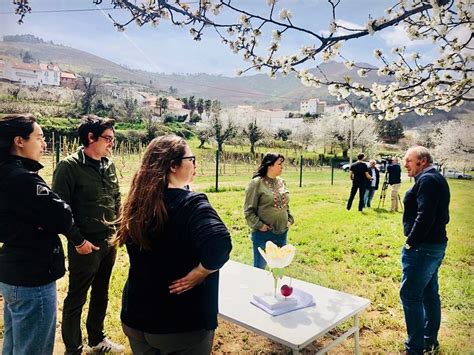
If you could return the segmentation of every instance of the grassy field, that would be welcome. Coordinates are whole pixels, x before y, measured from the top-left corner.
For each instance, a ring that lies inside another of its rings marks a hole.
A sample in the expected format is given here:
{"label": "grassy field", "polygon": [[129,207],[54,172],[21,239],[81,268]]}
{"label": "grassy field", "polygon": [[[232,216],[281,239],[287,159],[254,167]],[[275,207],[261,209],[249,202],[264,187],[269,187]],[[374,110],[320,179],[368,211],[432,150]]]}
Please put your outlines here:
{"label": "grassy field", "polygon": [[[404,242],[401,224],[401,213],[391,213],[387,211],[390,202],[389,192],[384,207],[378,208],[379,192],[375,195],[372,208],[360,213],[355,207],[351,212],[345,209],[350,183],[346,173],[339,170],[335,171],[335,184],[331,185],[331,170],[318,168],[304,169],[303,188],[299,187],[298,167],[288,167],[283,176],[287,182],[291,193],[290,205],[296,222],[289,232],[289,242],[297,247],[297,257],[288,270],[288,274],[293,277],[371,299],[371,307],[361,316],[361,347],[364,352],[402,352],[405,333],[403,314],[398,295],[400,276],[400,252]],[[473,275],[474,233],[471,228],[474,211],[474,181],[449,180],[452,196],[451,209],[451,221],[448,226],[449,244],[446,257],[440,271],[440,290],[443,307],[443,315],[440,339],[442,353],[465,352],[474,352],[473,330],[474,290]],[[208,194],[209,199],[230,230],[233,241],[232,259],[248,264],[252,262],[251,244],[247,227],[242,212],[245,186],[249,180],[254,166],[246,164],[229,164],[225,176],[220,177],[221,184],[227,191]],[[287,352],[288,349],[234,326],[222,322],[216,334],[214,352],[265,352],[274,353]],[[110,295],[110,304],[106,321],[107,332],[113,340],[128,343],[121,330],[119,318],[121,293],[128,269],[128,258],[123,248],[119,253],[111,284]],[[124,194],[128,191],[130,178],[139,161],[138,155],[125,158],[117,156],[115,160],[119,169],[122,173],[121,188]],[[202,156],[200,173],[195,182],[195,190],[205,191],[214,185],[212,162]],[[352,340],[348,340],[335,349],[334,353],[351,350]],[[61,308],[67,281],[64,277],[59,283]],[[401,191],[402,196],[411,184],[405,176]],[[48,162],[43,175],[50,181],[51,166]],[[346,330],[350,324],[344,324],[338,331]]]}

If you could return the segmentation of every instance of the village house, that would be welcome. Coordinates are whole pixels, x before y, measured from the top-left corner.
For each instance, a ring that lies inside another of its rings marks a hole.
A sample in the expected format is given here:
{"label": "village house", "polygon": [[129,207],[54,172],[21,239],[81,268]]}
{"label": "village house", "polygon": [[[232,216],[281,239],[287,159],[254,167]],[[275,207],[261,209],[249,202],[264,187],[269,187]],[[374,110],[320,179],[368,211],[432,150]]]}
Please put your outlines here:
{"label": "village house", "polygon": [[[68,76],[67,82],[69,83],[76,80],[75,74],[71,73],[67,73],[66,75],[61,74],[61,71],[58,65],[51,63],[42,63],[38,64],[32,63],[25,63],[19,60],[15,60],[2,58],[0,61],[0,79],[6,80],[10,82],[16,83],[28,86],[40,86],[44,85],[53,86],[60,86],[62,76]],[[74,85],[68,84],[70,88],[75,88],[75,82]]]}
{"label": "village house", "polygon": [[[165,111],[173,114],[179,116],[189,115],[190,110],[184,108],[184,103],[181,101],[171,96],[167,96],[166,98],[168,102],[167,107]],[[142,105],[146,107],[155,110],[159,111],[157,105],[158,96],[150,95],[144,98]]]}
{"label": "village house", "polygon": [[76,88],[78,84],[76,75],[74,73],[65,71],[62,71],[60,74],[60,86],[62,87],[66,87],[72,89],[76,89]]}
{"label": "village house", "polygon": [[59,86],[60,84],[60,70],[58,66],[52,63],[47,64],[43,63],[40,63],[39,66],[40,66],[42,79],[41,80],[41,85]]}
{"label": "village house", "polygon": [[42,81],[42,77],[43,77],[40,66],[36,64],[24,63],[20,61],[5,61],[3,74],[3,78],[8,80],[12,82],[23,84],[29,86],[40,86]]}
{"label": "village house", "polygon": [[304,100],[300,102],[300,113],[303,114],[309,113],[310,114],[322,114],[324,113],[327,106],[327,104],[325,101],[321,101],[317,98],[313,98],[313,99]]}

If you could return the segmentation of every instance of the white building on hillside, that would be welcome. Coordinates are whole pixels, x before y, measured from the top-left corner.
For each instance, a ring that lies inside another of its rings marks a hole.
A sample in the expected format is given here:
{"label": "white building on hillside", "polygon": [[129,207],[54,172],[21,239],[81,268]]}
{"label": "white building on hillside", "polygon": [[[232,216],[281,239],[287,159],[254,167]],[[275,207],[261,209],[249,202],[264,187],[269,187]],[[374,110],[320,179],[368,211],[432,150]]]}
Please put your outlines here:
{"label": "white building on hillside", "polygon": [[304,100],[300,102],[300,113],[303,114],[309,113],[312,114],[321,114],[325,112],[326,105],[326,101],[321,101],[317,98],[313,98],[313,99]]}
{"label": "white building on hillside", "polygon": [[37,86],[41,85],[42,79],[42,74],[40,66],[36,64],[24,63],[20,61],[5,61],[4,70],[4,78],[10,81],[30,86]]}
{"label": "white building on hillside", "polygon": [[60,68],[56,65],[51,63],[47,64],[43,63],[39,64],[29,63],[25,63],[21,61],[11,60],[6,60],[2,59],[0,62],[0,78],[16,83],[29,86],[39,86],[44,85],[59,86],[61,73]]}
{"label": "white building on hillside", "polygon": [[43,63],[40,63],[39,67],[40,66],[42,74],[42,84],[44,85],[59,86],[60,84],[60,75],[61,73],[59,67],[56,65],[51,63],[47,64]]}
{"label": "white building on hillside", "polygon": [[[289,117],[290,111],[286,111],[278,109],[270,110],[256,109],[251,106],[243,105],[234,108],[226,108],[221,111],[221,119],[225,122],[231,120],[238,126],[242,128],[246,128],[250,122],[256,122],[259,127],[271,133],[275,133],[280,129],[289,129],[294,133],[302,131],[305,129],[303,118],[299,118]],[[209,119],[204,119],[202,123],[199,124],[199,126],[208,124]]]}

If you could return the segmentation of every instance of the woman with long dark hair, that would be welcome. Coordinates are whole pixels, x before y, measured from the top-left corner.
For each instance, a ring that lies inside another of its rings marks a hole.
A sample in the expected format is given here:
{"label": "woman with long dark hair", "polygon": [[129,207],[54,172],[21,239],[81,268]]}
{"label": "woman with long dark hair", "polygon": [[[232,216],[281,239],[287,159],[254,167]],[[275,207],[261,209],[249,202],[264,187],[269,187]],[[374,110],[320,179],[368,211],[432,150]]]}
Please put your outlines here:
{"label": "woman with long dark hair", "polygon": [[254,266],[263,269],[266,267],[266,262],[258,251],[258,247],[265,249],[265,245],[267,241],[271,241],[280,247],[286,245],[288,228],[294,223],[289,207],[289,192],[284,181],[280,176],[283,170],[283,166],[285,158],[280,154],[276,153],[267,153],[264,157],[260,165],[246,189],[246,194],[244,206],[244,213],[248,224],[252,230],[251,236],[253,244]]}
{"label": "woman with long dark hair", "polygon": [[33,115],[11,115],[0,118],[0,292],[4,300],[4,319],[3,354],[53,354],[56,324],[57,297],[56,281],[65,274],[64,255],[62,245],[57,233],[65,233],[70,229],[72,222],[72,214],[69,206],[54,193],[37,173],[42,167],[39,161],[46,148],[43,132]]}
{"label": "woman with long dark hair", "polygon": [[191,183],[196,173],[196,160],[185,140],[177,136],[165,136],[154,139],[146,149],[141,165],[133,178],[129,194],[123,206],[119,220],[120,224],[115,242],[120,245],[125,244],[130,258],[130,270],[123,294],[121,317],[123,329],[129,340],[133,353],[187,353],[203,354],[210,353],[215,329],[217,327],[219,270],[228,259],[231,248],[231,240],[227,229],[204,194],[192,192],[184,188]]}

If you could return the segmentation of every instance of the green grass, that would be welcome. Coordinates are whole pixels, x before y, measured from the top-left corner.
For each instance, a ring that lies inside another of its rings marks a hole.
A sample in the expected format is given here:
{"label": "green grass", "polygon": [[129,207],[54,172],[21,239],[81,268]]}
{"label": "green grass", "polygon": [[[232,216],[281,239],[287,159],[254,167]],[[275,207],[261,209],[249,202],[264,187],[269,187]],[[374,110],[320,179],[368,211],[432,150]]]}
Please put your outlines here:
{"label": "green grass", "polygon": [[[288,165],[283,176],[287,182],[290,192],[290,206],[296,222],[289,232],[289,242],[297,246],[297,256],[288,269],[288,274],[293,277],[370,299],[371,306],[361,317],[361,345],[363,352],[393,353],[402,351],[405,334],[405,327],[398,292],[401,275],[400,264],[400,253],[404,240],[401,223],[402,213],[388,213],[390,193],[384,206],[378,209],[379,191],[375,195],[372,208],[360,213],[355,207],[351,212],[344,209],[351,184],[347,174],[337,169],[331,186],[331,169],[313,168],[304,170],[303,187],[299,187],[299,169]],[[451,207],[451,220],[448,226],[449,242],[446,257],[440,270],[440,291],[443,307],[443,317],[440,335],[442,353],[474,352],[473,331],[474,289],[473,276],[474,234],[471,227],[474,213],[474,181],[451,180],[449,182],[452,196]],[[221,189],[219,193],[207,192],[209,199],[231,232],[233,243],[231,259],[248,264],[252,263],[251,243],[242,210],[245,188],[255,167],[250,164],[226,164],[225,175],[219,177]],[[128,344],[121,330],[119,317],[122,288],[127,275],[128,259],[125,250],[121,249],[112,277],[110,291],[110,303],[106,320],[107,332],[113,340]],[[196,150],[200,165],[194,188],[199,191],[211,191],[214,186],[214,163],[212,159],[213,150]],[[114,157],[121,174],[121,188],[123,195],[128,191],[130,179],[139,162],[139,156],[134,155],[126,157]],[[52,168],[50,159],[44,158],[46,167],[42,174],[50,182]],[[351,351],[352,340],[347,340],[335,351]],[[245,351],[257,352],[262,349],[252,347],[252,342],[247,340]],[[411,184],[406,177],[401,190],[402,197]],[[66,289],[66,277],[60,281],[60,291],[63,296]],[[343,324],[338,331],[346,330],[350,324]],[[218,332],[217,337],[224,336]]]}
{"label": "green grass", "polygon": [[[360,214],[356,209],[347,212],[345,205],[350,185],[346,174],[337,170],[335,185],[330,185],[330,170],[317,170],[305,172],[304,186],[300,189],[298,173],[289,169],[284,176],[288,183],[291,194],[291,208],[296,220],[289,233],[289,242],[297,247],[297,257],[288,270],[288,274],[293,277],[370,299],[372,306],[362,314],[361,322],[362,332],[361,342],[363,351],[399,352],[403,350],[405,327],[398,293],[401,274],[399,258],[404,239],[401,224],[402,213],[388,213],[389,193],[384,207],[369,209]],[[440,271],[440,289],[443,305],[443,320],[440,337],[443,352],[474,351],[472,336],[473,323],[472,319],[474,292],[472,260],[474,252],[473,234],[470,221],[474,212],[473,181],[449,180],[452,194],[451,211],[451,221],[448,226],[449,244],[445,260]],[[249,174],[243,173],[221,177],[226,191],[217,193],[208,193],[209,199],[231,232],[233,243],[231,259],[248,264],[252,262],[251,243],[242,210],[245,193],[243,189],[249,179]],[[121,261],[114,273],[113,294],[117,297],[113,307],[119,309],[118,301],[126,270],[126,257],[122,255]],[[203,191],[213,182],[211,175],[196,178],[196,189]],[[407,180],[402,187],[402,195],[411,184]],[[376,208],[380,199],[377,192],[373,204]],[[350,349],[352,341],[346,341],[344,348]],[[340,331],[349,328],[349,323],[340,326]],[[119,327],[115,336],[122,337]]]}

